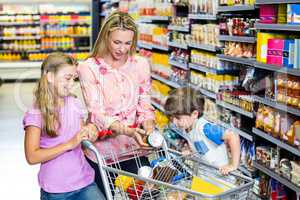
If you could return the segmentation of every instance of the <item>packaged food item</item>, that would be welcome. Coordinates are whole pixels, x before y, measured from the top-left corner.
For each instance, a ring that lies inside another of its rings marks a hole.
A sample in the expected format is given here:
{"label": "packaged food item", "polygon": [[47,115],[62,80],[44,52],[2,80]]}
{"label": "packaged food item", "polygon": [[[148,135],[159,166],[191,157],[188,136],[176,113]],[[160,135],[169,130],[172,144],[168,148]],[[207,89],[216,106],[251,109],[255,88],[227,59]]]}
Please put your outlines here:
{"label": "packaged food item", "polygon": [[281,175],[288,179],[289,180],[291,179],[291,175],[292,169],[291,163],[288,159],[284,158],[280,160],[279,168]]}
{"label": "packaged food item", "polygon": [[265,107],[264,111],[263,115],[264,113],[264,131],[268,133],[272,133],[274,129],[275,121],[275,117],[274,113],[275,115],[274,109],[273,109],[269,107]]}

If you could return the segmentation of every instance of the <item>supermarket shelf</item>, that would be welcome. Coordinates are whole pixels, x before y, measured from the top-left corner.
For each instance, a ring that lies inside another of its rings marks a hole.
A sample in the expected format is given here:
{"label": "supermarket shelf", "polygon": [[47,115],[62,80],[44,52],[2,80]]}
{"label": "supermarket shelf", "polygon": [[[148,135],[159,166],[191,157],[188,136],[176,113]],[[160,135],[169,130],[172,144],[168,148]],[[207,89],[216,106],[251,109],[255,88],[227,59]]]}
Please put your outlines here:
{"label": "supermarket shelf", "polygon": [[149,49],[147,50],[152,50],[152,44],[148,44],[143,42],[138,42],[138,47],[140,48]]}
{"label": "supermarket shelf", "polygon": [[224,35],[220,35],[219,38],[220,41],[228,41],[237,42],[252,43],[256,43],[256,37],[252,37],[240,36],[234,36]]}
{"label": "supermarket shelf", "polygon": [[253,140],[253,136],[246,132],[240,129],[233,127],[230,125],[221,121],[218,121],[218,124],[224,127],[224,128],[233,130],[236,134],[237,133],[244,138],[252,142]]}
{"label": "supermarket shelf", "polygon": [[146,22],[161,21],[167,21],[165,22],[169,21],[169,17],[167,16],[141,16],[139,20],[139,22]]}
{"label": "supermarket shelf", "polygon": [[152,49],[156,49],[164,51],[169,51],[169,48],[164,46],[152,44]]}
{"label": "supermarket shelf", "polygon": [[248,11],[255,10],[255,6],[253,5],[238,5],[234,6],[219,6],[218,8],[218,12],[225,12],[240,11]]}
{"label": "supermarket shelf", "polygon": [[79,35],[73,34],[65,35],[61,34],[63,35],[42,35],[42,37],[52,38],[67,37],[79,37],[77,38],[82,37],[90,37],[90,35]]}
{"label": "supermarket shelf", "polygon": [[188,46],[185,44],[181,44],[177,42],[173,42],[169,41],[168,44],[168,46],[179,48],[184,49],[188,49]]}
{"label": "supermarket shelf", "polygon": [[243,109],[239,107],[225,102],[218,100],[217,99],[216,104],[220,106],[228,109],[241,114],[250,118],[254,118],[254,114],[251,112],[246,111]]}
{"label": "supermarket shelf", "polygon": [[229,70],[218,70],[213,68],[207,67],[203,65],[193,63],[189,63],[189,68],[199,71],[207,73],[218,74],[230,74],[238,72],[239,71]]}
{"label": "supermarket shelf", "polygon": [[6,37],[8,36],[4,37],[0,37],[0,40],[30,40],[35,39],[39,39],[42,37],[39,35],[37,36],[18,36]]}
{"label": "supermarket shelf", "polygon": [[189,32],[189,27],[185,27],[179,26],[169,25],[168,28],[168,30],[176,31],[183,32]]}
{"label": "supermarket shelf", "polygon": [[182,69],[187,70],[188,70],[188,65],[184,63],[180,63],[180,62],[169,59],[169,64],[173,66],[175,66]]}
{"label": "supermarket shelf", "polygon": [[217,20],[217,16],[213,15],[201,14],[189,14],[188,17],[189,19],[200,20]]}
{"label": "supermarket shelf", "polygon": [[300,0],[256,0],[256,3],[254,3],[258,5],[265,4],[285,4],[296,3],[300,3]]}
{"label": "supermarket shelf", "polygon": [[269,134],[265,133],[265,132],[260,130],[256,128],[254,128],[253,127],[252,132],[255,134],[267,140],[272,143],[277,145],[277,146],[286,150],[298,156],[300,156],[300,149],[294,147],[276,138],[275,138]]}
{"label": "supermarket shelf", "polygon": [[254,62],[254,67],[264,69],[271,71],[283,73],[285,73],[296,76],[300,76],[300,69],[290,69],[275,65],[266,64],[257,62]]}
{"label": "supermarket shelf", "polygon": [[192,48],[203,50],[211,51],[212,52],[216,52],[217,50],[217,48],[216,47],[212,45],[202,44],[197,44],[189,43],[188,46]]}
{"label": "supermarket shelf", "polygon": [[253,163],[254,167],[258,169],[266,174],[271,177],[275,179],[292,190],[298,193],[300,193],[300,187],[299,187],[287,179],[281,176],[277,173],[270,169],[269,169],[266,167],[260,164],[256,161],[253,161]]}
{"label": "supermarket shelf", "polygon": [[257,96],[254,96],[254,100],[257,102],[270,106],[279,110],[287,112],[300,117],[300,109],[294,108],[281,103],[276,103],[278,102],[269,99]]}
{"label": "supermarket shelf", "polygon": [[0,22],[0,26],[12,26],[25,25],[29,26],[34,25],[38,25],[40,24],[39,20],[38,22]]}
{"label": "supermarket shelf", "polygon": [[52,24],[56,24],[71,25],[78,25],[76,24],[85,25],[91,25],[91,22],[89,21],[52,21],[44,22],[46,21],[41,21],[40,24],[43,25]]}
{"label": "supermarket shelf", "polygon": [[22,61],[15,62],[11,61],[12,62],[6,61],[8,62],[0,62],[0,69],[9,69],[26,68],[40,68],[42,63],[43,62],[38,62]]}
{"label": "supermarket shelf", "polygon": [[210,98],[215,99],[216,99],[216,94],[215,93],[199,87],[194,84],[191,84],[190,82],[190,87],[192,87],[194,89],[199,91],[204,95]]}
{"label": "supermarket shelf", "polygon": [[151,101],[151,104],[156,108],[162,112],[164,113],[165,111],[163,107],[164,106],[162,106],[159,104],[153,101]]}
{"label": "supermarket shelf", "polygon": [[174,88],[178,88],[181,87],[178,83],[168,80],[160,76],[155,74],[151,74],[151,76],[152,78],[160,81]]}
{"label": "supermarket shelf", "polygon": [[240,171],[244,174],[249,177],[253,177],[253,172],[249,171],[246,166],[242,165],[240,165],[238,169]]}
{"label": "supermarket shelf", "polygon": [[217,57],[222,60],[230,62],[242,64],[247,65],[253,66],[254,59],[244,58],[240,58],[236,57],[228,56],[222,54],[218,54]]}
{"label": "supermarket shelf", "polygon": [[210,68],[199,64],[189,63],[189,68],[199,71],[208,73],[217,74],[218,72],[216,69]]}
{"label": "supermarket shelf", "polygon": [[269,24],[255,23],[255,28],[259,30],[266,30],[283,31],[300,31],[300,25],[283,24]]}

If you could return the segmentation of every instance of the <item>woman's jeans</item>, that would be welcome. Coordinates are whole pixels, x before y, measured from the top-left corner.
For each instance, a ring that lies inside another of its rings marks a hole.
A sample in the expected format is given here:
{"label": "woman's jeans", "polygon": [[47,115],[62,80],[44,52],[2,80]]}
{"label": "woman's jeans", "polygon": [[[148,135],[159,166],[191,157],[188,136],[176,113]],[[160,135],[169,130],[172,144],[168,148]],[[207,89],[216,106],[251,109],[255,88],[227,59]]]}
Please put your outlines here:
{"label": "woman's jeans", "polygon": [[75,191],[63,193],[50,193],[46,192],[41,189],[41,200],[104,200],[106,199],[99,189],[98,188],[95,182],[93,182],[93,183],[81,189]]}

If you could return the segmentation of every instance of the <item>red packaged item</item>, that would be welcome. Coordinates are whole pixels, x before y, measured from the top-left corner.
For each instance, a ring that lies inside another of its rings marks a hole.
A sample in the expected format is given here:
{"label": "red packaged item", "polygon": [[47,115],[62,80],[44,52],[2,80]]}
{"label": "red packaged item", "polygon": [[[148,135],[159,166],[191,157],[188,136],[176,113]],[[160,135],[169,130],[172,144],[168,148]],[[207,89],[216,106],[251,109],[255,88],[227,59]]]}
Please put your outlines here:
{"label": "red packaged item", "polygon": [[142,194],[144,187],[144,182],[142,181],[136,181],[134,185],[128,188],[127,191],[128,197],[132,200],[139,200]]}

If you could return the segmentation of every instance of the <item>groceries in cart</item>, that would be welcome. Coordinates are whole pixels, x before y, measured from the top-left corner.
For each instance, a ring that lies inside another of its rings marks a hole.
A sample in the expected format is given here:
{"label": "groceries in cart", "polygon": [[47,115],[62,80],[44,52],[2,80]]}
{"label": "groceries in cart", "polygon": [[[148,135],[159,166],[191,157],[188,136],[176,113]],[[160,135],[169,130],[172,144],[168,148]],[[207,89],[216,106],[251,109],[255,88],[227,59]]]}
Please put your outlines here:
{"label": "groceries in cart", "polygon": [[118,168],[118,163],[122,162],[122,158],[116,156],[114,161],[116,167],[112,167],[102,162],[99,166],[106,176],[107,182],[104,181],[105,189],[109,200],[115,199],[142,200],[150,199],[157,200],[167,199],[168,200],[175,200],[222,199],[246,199],[249,191],[253,183],[251,179],[237,174],[231,174],[227,176],[223,176],[218,169],[210,165],[203,163],[191,156],[184,156],[176,151],[170,150],[164,142],[162,148],[154,148],[149,150],[146,155],[150,162],[150,166],[142,166],[140,160],[140,151],[135,149],[128,153],[136,162],[139,167],[137,174],[127,172]]}

